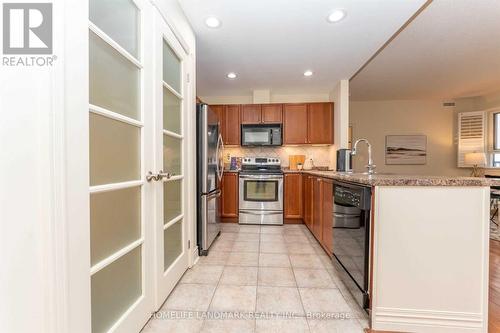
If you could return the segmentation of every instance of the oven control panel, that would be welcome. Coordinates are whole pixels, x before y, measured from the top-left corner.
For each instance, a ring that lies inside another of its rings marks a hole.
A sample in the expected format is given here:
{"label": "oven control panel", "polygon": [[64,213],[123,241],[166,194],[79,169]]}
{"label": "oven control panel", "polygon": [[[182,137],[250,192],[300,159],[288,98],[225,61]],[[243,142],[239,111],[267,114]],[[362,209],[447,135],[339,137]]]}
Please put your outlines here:
{"label": "oven control panel", "polygon": [[242,160],[242,164],[253,165],[281,165],[281,161],[279,158],[269,157],[244,157]]}

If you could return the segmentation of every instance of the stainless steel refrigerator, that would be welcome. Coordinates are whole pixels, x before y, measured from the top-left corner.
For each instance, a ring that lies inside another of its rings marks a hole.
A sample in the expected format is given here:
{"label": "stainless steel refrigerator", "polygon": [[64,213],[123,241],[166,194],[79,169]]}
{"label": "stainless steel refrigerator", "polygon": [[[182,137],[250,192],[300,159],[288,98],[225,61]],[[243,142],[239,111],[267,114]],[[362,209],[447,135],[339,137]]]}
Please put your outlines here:
{"label": "stainless steel refrigerator", "polygon": [[220,233],[220,227],[219,202],[221,194],[220,186],[223,173],[223,145],[221,133],[221,120],[217,114],[211,110],[207,104],[197,104],[197,210],[198,214],[197,221],[197,241],[200,255],[207,255],[209,248],[215,239]]}

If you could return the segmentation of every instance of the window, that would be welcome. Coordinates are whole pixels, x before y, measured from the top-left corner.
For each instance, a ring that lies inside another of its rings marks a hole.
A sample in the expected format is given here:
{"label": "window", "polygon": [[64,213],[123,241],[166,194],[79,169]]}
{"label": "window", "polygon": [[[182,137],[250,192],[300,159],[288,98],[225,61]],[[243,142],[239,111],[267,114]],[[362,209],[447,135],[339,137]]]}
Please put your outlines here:
{"label": "window", "polygon": [[493,114],[494,131],[493,136],[494,134],[494,139],[493,146],[494,150],[500,150],[500,112]]}
{"label": "window", "polygon": [[493,150],[491,156],[491,166],[494,167],[500,167],[500,112],[498,112],[493,114]]}
{"label": "window", "polygon": [[492,156],[492,166],[495,167],[500,167],[500,153],[493,153]]}

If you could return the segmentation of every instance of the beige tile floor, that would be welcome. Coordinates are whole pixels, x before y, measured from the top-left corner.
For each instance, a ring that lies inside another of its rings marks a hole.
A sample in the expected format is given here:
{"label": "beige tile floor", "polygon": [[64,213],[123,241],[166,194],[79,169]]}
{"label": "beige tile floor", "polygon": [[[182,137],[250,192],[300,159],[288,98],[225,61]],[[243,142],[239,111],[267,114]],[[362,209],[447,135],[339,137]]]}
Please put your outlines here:
{"label": "beige tile floor", "polygon": [[304,225],[265,226],[240,226],[236,224],[223,224],[221,235],[214,243],[207,257],[200,257],[198,263],[186,272],[158,313],[143,329],[142,333],[193,332],[241,333],[248,332],[309,332],[313,333],[320,332],[337,333],[363,332],[363,327],[367,327],[367,318],[340,280],[328,257],[309,231]]}

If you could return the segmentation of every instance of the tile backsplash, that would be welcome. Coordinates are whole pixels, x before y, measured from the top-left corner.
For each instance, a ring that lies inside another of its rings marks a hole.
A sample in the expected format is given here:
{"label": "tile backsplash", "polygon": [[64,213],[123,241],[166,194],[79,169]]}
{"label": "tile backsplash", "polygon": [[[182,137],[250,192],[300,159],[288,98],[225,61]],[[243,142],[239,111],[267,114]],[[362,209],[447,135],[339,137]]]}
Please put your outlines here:
{"label": "tile backsplash", "polygon": [[306,159],[313,158],[314,166],[319,167],[331,167],[332,150],[334,152],[334,146],[283,146],[281,147],[257,147],[253,148],[243,147],[226,147],[224,150],[224,156],[239,157],[267,157],[280,158],[283,167],[289,167],[289,155],[305,155]]}

